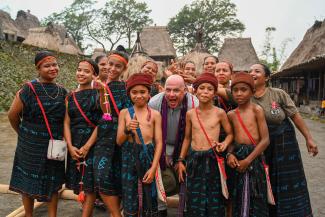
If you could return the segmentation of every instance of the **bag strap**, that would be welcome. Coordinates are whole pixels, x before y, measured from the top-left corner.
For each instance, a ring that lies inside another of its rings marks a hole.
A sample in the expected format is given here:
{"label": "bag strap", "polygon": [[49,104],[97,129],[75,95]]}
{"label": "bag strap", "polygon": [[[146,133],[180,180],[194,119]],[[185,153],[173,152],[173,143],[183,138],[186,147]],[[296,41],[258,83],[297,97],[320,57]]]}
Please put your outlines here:
{"label": "bag strap", "polygon": [[110,98],[113,105],[114,109],[118,116],[119,116],[120,113],[115,100],[113,95],[108,85],[106,84],[105,83],[105,87],[108,92]]}
{"label": "bag strap", "polygon": [[245,132],[246,134],[249,138],[253,145],[256,146],[257,144],[256,142],[248,130],[243,122],[243,120],[242,119],[238,108],[236,108],[235,111],[237,117],[240,123],[240,124]]}
{"label": "bag strap", "polygon": [[86,121],[91,127],[96,128],[96,125],[92,123],[89,119],[85,114],[80,106],[80,105],[77,100],[75,94],[75,92],[72,92],[72,94],[74,102],[78,109],[81,114]]}
{"label": "bag strap", "polygon": [[37,101],[42,113],[47,129],[50,136],[51,140],[54,140],[50,127],[50,125],[47,118],[45,111],[41,102],[36,92],[32,83],[31,82],[27,82],[27,84],[31,89],[35,95]]}
{"label": "bag strap", "polygon": [[223,161],[224,159],[222,157],[218,156],[218,155],[215,150],[210,139],[207,134],[207,132],[206,132],[204,127],[199,117],[198,110],[199,109],[195,108],[196,115],[200,126],[210,146],[213,151],[215,156],[218,163],[221,168],[223,174],[226,180],[227,176],[226,175],[225,168],[223,166]]}

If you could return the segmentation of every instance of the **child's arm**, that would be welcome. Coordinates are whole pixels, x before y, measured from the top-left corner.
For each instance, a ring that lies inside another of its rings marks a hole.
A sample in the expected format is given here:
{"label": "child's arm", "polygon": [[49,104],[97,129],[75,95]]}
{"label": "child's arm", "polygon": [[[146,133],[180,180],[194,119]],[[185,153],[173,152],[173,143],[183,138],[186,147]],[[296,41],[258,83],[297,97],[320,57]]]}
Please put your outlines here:
{"label": "child's arm", "polygon": [[118,145],[122,145],[128,138],[128,134],[126,134],[126,132],[130,132],[131,133],[130,131],[127,131],[126,126],[126,122],[125,118],[127,113],[127,109],[122,109],[124,110],[121,110],[118,121],[118,125],[117,136],[116,141]]}
{"label": "child's arm", "polygon": [[186,124],[184,140],[183,141],[180,155],[178,160],[177,167],[179,180],[180,182],[184,182],[184,178],[183,176],[186,171],[185,165],[183,163],[188,152],[189,147],[191,142],[192,134],[191,113],[189,112],[193,110],[191,110],[186,113]]}
{"label": "child's arm", "polygon": [[219,143],[218,147],[220,148],[216,149],[219,151],[217,152],[221,152],[225,151],[229,144],[231,144],[233,140],[233,131],[231,126],[227,115],[224,110],[220,109],[221,123],[221,125],[225,131],[226,135],[227,135],[225,139],[225,140],[220,143]]}
{"label": "child's arm", "polygon": [[71,131],[70,128],[70,118],[68,112],[68,103],[66,99],[66,110],[64,120],[64,136],[65,140],[67,143],[68,150],[72,158],[72,159],[77,160],[82,157],[82,156],[77,148],[72,145]]}
{"label": "child's arm", "polygon": [[154,157],[153,159],[151,168],[147,171],[143,178],[143,182],[148,184],[152,182],[155,176],[156,171],[158,166],[159,161],[162,151],[162,136],[161,119],[161,114],[155,111],[154,114],[155,119],[154,120],[154,130],[155,148]]}
{"label": "child's arm", "polygon": [[270,142],[269,139],[269,134],[263,109],[259,106],[255,106],[257,107],[253,110],[256,116],[256,118],[260,140],[258,144],[256,144],[256,146],[251,154],[247,156],[244,160],[239,161],[239,165],[237,169],[240,172],[244,172],[254,159],[261,155],[262,152],[266,149]]}
{"label": "child's arm", "polygon": [[15,97],[10,108],[8,112],[8,118],[11,125],[14,130],[15,130],[17,134],[19,130],[19,125],[21,121],[20,116],[21,111],[22,113],[23,108],[23,104],[19,96],[19,92],[18,92]]}
{"label": "child's arm", "polygon": [[84,159],[86,157],[91,147],[95,144],[97,138],[98,128],[97,126],[92,133],[92,134],[88,140],[80,149],[80,153]]}
{"label": "child's arm", "polygon": [[[228,166],[229,166],[234,169],[238,167],[239,166],[239,162],[235,155],[233,154],[235,146],[234,146],[232,142],[228,147],[227,149],[228,153],[227,152],[226,158]],[[232,128],[233,129],[234,129],[233,122],[234,113],[233,110],[229,112],[228,111],[227,115]]]}

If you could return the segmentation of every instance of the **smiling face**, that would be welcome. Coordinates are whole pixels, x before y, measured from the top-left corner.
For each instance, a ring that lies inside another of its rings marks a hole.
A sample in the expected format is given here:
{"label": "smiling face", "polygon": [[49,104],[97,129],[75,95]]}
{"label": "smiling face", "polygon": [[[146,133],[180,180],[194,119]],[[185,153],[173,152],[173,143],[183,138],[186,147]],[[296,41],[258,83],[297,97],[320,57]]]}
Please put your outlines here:
{"label": "smiling face", "polygon": [[147,62],[141,69],[140,73],[141,71],[141,73],[150,74],[154,79],[155,81],[158,72],[157,67],[157,65],[155,63],[151,62]]}
{"label": "smiling face", "polygon": [[173,75],[167,78],[165,85],[165,97],[167,101],[168,106],[173,109],[177,107],[182,101],[185,95],[185,85],[184,81],[182,77],[178,75]]}
{"label": "smiling face", "polygon": [[90,64],[84,61],[85,62],[80,62],[77,69],[76,76],[76,77],[78,84],[85,86],[86,85],[90,85],[91,81],[92,81],[94,76],[94,72]]}
{"label": "smiling face", "polygon": [[204,62],[203,67],[204,72],[210,73],[214,74],[215,72],[217,62],[216,58],[215,58],[211,56],[209,57],[207,57]]}
{"label": "smiling face", "polygon": [[133,87],[132,87],[130,91],[130,98],[133,103],[134,104],[140,107],[145,106],[148,102],[150,98],[150,95],[149,90],[146,86],[142,85],[137,85]]}
{"label": "smiling face", "polygon": [[108,59],[108,79],[111,81],[115,81],[119,80],[119,78],[123,72],[126,68],[125,64],[116,57],[112,56],[109,56]]}
{"label": "smiling face", "polygon": [[212,84],[208,83],[203,83],[198,86],[197,90],[195,90],[196,95],[199,100],[200,103],[205,103],[209,102],[213,100],[215,95],[215,88]]}
{"label": "smiling face", "polygon": [[232,94],[235,101],[238,105],[241,105],[247,103],[249,101],[253,94],[253,92],[251,88],[248,84],[242,82],[235,84],[232,88]]}
{"label": "smiling face", "polygon": [[108,76],[108,58],[105,56],[101,58],[98,63],[99,71],[99,79],[104,82],[107,80]]}
{"label": "smiling face", "polygon": [[184,74],[187,75],[195,76],[196,74],[196,69],[195,64],[191,62],[187,62],[184,67]]}
{"label": "smiling face", "polygon": [[228,85],[229,81],[231,78],[231,74],[232,74],[231,70],[229,66],[226,62],[220,62],[216,64],[216,68],[215,75],[217,77],[219,84],[226,85]]}
{"label": "smiling face", "polygon": [[51,82],[55,80],[55,79],[58,75],[59,71],[59,67],[57,62],[55,59],[51,59],[51,60],[46,61],[39,66],[38,65],[37,70],[41,79],[46,82]]}
{"label": "smiling face", "polygon": [[256,88],[263,86],[266,86],[267,82],[268,82],[269,78],[266,74],[262,65],[258,64],[253,64],[255,65],[252,65],[249,72],[252,76],[254,80],[255,89]]}

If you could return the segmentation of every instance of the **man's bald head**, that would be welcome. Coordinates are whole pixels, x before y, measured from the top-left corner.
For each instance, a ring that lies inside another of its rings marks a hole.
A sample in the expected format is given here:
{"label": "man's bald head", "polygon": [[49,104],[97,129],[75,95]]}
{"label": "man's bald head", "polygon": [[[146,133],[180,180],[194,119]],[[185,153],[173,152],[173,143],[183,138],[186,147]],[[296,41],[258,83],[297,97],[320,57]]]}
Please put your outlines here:
{"label": "man's bald head", "polygon": [[183,77],[182,77],[179,75],[175,74],[170,76],[166,79],[165,86],[166,89],[169,84],[169,86],[171,85],[175,86],[175,85],[179,87],[180,88],[185,88],[185,83]]}
{"label": "man's bald head", "polygon": [[165,83],[165,95],[167,102],[168,106],[171,108],[176,108],[182,101],[185,95],[185,88],[186,88],[184,80],[180,75],[172,75],[168,77]]}

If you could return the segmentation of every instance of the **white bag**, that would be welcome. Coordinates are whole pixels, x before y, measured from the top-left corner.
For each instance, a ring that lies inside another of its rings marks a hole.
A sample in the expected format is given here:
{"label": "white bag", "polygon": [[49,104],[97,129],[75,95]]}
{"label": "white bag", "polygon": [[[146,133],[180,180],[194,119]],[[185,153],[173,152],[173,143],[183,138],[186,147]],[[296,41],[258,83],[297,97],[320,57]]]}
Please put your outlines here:
{"label": "white bag", "polygon": [[67,145],[66,141],[62,140],[54,140],[50,139],[49,142],[47,154],[47,158],[51,160],[64,161],[66,156],[67,149]]}
{"label": "white bag", "polygon": [[162,180],[161,169],[160,170],[160,165],[158,165],[155,176],[156,187],[157,189],[158,199],[163,202],[166,203],[167,203],[167,198],[164,188]]}

